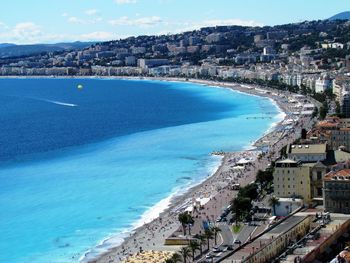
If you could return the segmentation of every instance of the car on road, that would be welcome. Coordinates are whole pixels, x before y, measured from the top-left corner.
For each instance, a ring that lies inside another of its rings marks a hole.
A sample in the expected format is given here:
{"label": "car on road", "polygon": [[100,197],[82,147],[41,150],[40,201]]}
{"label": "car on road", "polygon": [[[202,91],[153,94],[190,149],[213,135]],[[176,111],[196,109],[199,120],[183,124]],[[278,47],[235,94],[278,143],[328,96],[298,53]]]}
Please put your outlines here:
{"label": "car on road", "polygon": [[221,222],[222,218],[222,216],[219,216],[216,220],[217,224],[219,222]]}
{"label": "car on road", "polygon": [[213,250],[214,253],[217,253],[222,252],[222,249],[219,247],[214,247]]}
{"label": "car on road", "polygon": [[242,242],[240,240],[236,239],[234,240],[234,244],[236,244],[240,245]]}
{"label": "car on road", "polygon": [[213,255],[210,253],[209,253],[204,257],[208,259],[213,258]]}
{"label": "car on road", "polygon": [[227,248],[227,250],[232,251],[234,250],[233,245],[229,245]]}

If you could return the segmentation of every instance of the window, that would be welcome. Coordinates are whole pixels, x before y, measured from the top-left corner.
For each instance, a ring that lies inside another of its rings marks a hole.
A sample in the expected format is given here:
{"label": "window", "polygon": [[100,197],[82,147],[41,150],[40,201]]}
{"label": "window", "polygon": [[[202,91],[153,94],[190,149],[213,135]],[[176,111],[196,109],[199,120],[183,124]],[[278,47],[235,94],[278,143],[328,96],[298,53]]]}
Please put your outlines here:
{"label": "window", "polygon": [[321,171],[317,171],[317,180],[322,180],[322,172]]}

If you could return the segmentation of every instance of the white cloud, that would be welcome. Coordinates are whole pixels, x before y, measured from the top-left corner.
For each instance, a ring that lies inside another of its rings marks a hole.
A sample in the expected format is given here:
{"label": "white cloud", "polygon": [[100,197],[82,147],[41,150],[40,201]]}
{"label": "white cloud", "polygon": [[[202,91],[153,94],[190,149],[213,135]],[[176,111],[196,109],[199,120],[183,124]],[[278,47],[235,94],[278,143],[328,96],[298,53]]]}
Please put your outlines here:
{"label": "white cloud", "polygon": [[28,44],[47,43],[51,43],[79,41],[105,41],[109,40],[118,39],[125,36],[117,36],[115,32],[99,31],[94,31],[89,33],[79,34],[55,34],[44,32],[42,29],[42,27],[32,22],[23,22],[17,24],[13,27],[2,31],[0,31],[0,43],[5,43]]}
{"label": "white cloud", "polygon": [[16,24],[12,31],[13,36],[17,38],[33,38],[38,36],[42,33],[41,30],[40,26],[39,26],[32,22],[22,22],[24,23],[20,23]]}
{"label": "white cloud", "polygon": [[60,16],[64,17],[68,17],[69,15],[69,14],[65,12],[66,13],[64,13]]}
{"label": "white cloud", "polygon": [[204,21],[200,24],[202,24],[205,26],[216,26],[229,25],[248,26],[254,27],[259,26],[263,26],[263,23],[258,22],[253,20],[249,20],[233,19],[220,20],[218,19],[216,20],[212,20]]}
{"label": "white cloud", "polygon": [[90,19],[81,19],[77,17],[72,16],[67,19],[68,22],[74,24],[83,24],[81,25],[95,24],[99,22],[103,21],[102,17],[94,17]]}
{"label": "white cloud", "polygon": [[117,37],[114,33],[110,32],[100,31],[95,31],[97,32],[86,33],[88,34],[83,34],[78,36],[78,40],[83,41],[101,41],[117,39]]}
{"label": "white cloud", "polygon": [[5,23],[1,22],[0,23],[0,30],[8,29],[9,28]]}
{"label": "white cloud", "polygon": [[31,43],[35,42],[36,40],[37,39],[43,36],[43,31],[42,33],[41,27],[32,22],[23,22],[15,25],[14,27],[10,28],[6,26],[4,32],[3,30],[0,34],[0,42],[13,42],[18,43],[22,42]]}
{"label": "white cloud", "polygon": [[70,23],[75,24],[85,24],[85,21],[76,17],[69,17],[67,21]]}
{"label": "white cloud", "polygon": [[116,3],[119,5],[129,4],[133,4],[137,3],[137,0],[115,0],[115,4]]}
{"label": "white cloud", "polygon": [[89,9],[85,11],[85,14],[89,16],[93,16],[98,14],[100,12],[96,9]]}
{"label": "white cloud", "polygon": [[130,26],[147,27],[154,26],[163,23],[163,21],[160,17],[156,16],[148,17],[143,17],[135,19],[131,19],[126,16],[124,16],[114,20],[110,20],[109,23],[110,24],[114,26]]}
{"label": "white cloud", "polygon": [[168,22],[164,24],[171,26],[174,30],[165,30],[159,33],[163,34],[171,32],[172,33],[180,33],[182,32],[196,30],[205,27],[226,26],[232,25],[245,26],[249,26],[254,27],[259,26],[263,26],[263,23],[262,23],[252,20],[230,19],[212,19],[214,20],[209,20],[194,22],[195,21],[181,22]]}

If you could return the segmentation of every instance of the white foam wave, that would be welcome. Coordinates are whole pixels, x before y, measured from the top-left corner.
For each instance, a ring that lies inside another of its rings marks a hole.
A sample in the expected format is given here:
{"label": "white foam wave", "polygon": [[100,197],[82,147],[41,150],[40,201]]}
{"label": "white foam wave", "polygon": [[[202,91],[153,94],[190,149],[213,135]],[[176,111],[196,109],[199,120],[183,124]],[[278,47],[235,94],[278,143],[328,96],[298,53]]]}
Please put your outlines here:
{"label": "white foam wave", "polygon": [[[130,228],[121,229],[115,233],[101,241],[98,245],[92,248],[87,251],[80,257],[79,262],[82,263],[90,262],[91,260],[95,259],[100,255],[108,251],[112,248],[121,245],[126,238],[137,229],[151,222],[155,219],[159,217],[160,214],[170,207],[172,199],[176,197],[183,194],[193,187],[200,184],[205,181],[208,177],[204,177],[199,180],[194,181],[190,181],[187,185],[182,185],[181,187],[177,187],[172,191],[170,195],[160,201],[153,206],[148,208],[141,216],[138,220],[134,222]],[[221,156],[210,156],[213,161],[207,168],[208,173],[212,176],[216,171],[220,165],[222,158]]]}
{"label": "white foam wave", "polygon": [[170,206],[172,198],[179,194],[179,191],[174,191],[172,194],[158,202],[158,203],[148,209],[141,215],[140,219],[135,222],[130,228],[121,230],[117,234],[113,234],[109,237],[101,241],[98,245],[91,249],[86,252],[78,261],[82,263],[88,262],[93,259],[112,248],[117,246],[121,244],[125,239],[127,237],[134,231],[138,228],[146,224],[151,222],[155,219]]}
{"label": "white foam wave", "polygon": [[41,100],[49,103],[52,103],[57,105],[66,106],[72,107],[76,107],[79,105],[75,104],[69,103],[57,101],[51,100],[45,100],[43,99]]}

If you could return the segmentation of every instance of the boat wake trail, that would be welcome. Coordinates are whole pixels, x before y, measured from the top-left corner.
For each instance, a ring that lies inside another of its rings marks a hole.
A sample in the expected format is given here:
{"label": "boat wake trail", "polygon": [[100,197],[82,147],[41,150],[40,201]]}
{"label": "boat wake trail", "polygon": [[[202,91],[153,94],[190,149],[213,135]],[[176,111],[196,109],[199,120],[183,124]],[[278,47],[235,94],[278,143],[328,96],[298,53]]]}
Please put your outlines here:
{"label": "boat wake trail", "polygon": [[52,103],[58,105],[73,107],[77,107],[79,105],[75,104],[62,102],[58,101],[48,100],[41,100],[49,103]]}
{"label": "boat wake trail", "polygon": [[76,107],[78,106],[77,104],[69,103],[58,101],[45,99],[33,97],[26,97],[29,99],[45,102],[54,104],[64,106],[72,107]]}

